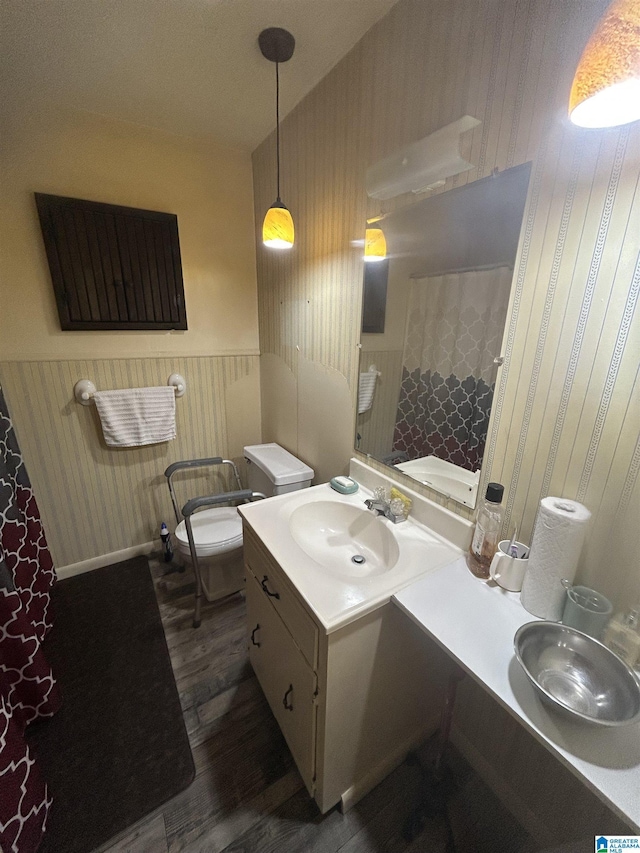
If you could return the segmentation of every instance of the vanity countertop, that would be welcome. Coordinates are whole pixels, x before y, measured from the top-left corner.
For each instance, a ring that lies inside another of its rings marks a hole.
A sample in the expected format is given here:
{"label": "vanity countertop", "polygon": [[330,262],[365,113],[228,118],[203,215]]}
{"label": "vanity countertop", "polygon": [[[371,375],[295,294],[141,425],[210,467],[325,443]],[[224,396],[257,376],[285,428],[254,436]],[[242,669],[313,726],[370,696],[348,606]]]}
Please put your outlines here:
{"label": "vanity countertop", "polygon": [[513,640],[516,631],[521,625],[536,619],[520,605],[519,594],[504,592],[500,587],[477,580],[470,574],[462,557],[453,563],[428,574],[396,593],[392,600],[532,734],[617,814],[640,832],[640,724],[614,729],[599,728],[560,717],[541,704],[514,655]]}
{"label": "vanity countertop", "polygon": [[[290,533],[290,518],[295,510],[317,502],[319,512],[328,501],[363,510],[366,518],[371,513],[363,507],[365,499],[373,496],[369,490],[362,488],[355,494],[346,495],[337,493],[327,483],[240,506],[238,511],[264,544],[294,585],[327,633],[334,631],[390,601],[392,594],[423,575],[458,558],[462,552],[460,548],[416,519],[396,524],[381,518],[378,523],[386,526],[396,539],[400,550],[399,562],[390,570],[367,577],[351,578],[316,562],[295,542]],[[443,514],[448,512],[434,505],[433,512],[442,514],[444,522],[449,521]]]}

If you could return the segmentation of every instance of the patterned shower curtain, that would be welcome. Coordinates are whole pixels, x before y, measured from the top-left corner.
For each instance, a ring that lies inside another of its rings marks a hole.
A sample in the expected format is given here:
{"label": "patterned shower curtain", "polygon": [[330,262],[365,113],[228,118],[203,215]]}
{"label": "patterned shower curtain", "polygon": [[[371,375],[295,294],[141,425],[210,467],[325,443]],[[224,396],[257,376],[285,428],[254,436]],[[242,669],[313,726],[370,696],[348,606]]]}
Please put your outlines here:
{"label": "patterned shower curtain", "polygon": [[495,383],[494,358],[499,355],[509,298],[512,268],[505,266],[491,268],[424,277],[411,282],[404,342],[402,381],[393,440],[393,451],[406,451],[410,459],[432,455],[472,471],[481,467]]}
{"label": "patterned shower curtain", "polygon": [[55,574],[38,510],[2,392],[0,387],[0,849],[6,853],[33,853],[41,840],[51,802],[46,786],[23,736],[26,726],[35,719],[51,716],[60,706],[60,693],[41,649],[42,642],[51,625],[49,602]]}

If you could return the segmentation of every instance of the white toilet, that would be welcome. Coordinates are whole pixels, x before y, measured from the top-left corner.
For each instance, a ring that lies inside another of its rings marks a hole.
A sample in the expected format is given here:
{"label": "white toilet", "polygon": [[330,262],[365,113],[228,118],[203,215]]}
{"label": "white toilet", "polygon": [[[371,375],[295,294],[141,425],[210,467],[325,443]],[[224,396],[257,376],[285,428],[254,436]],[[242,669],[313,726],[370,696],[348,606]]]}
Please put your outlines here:
{"label": "white toilet", "polygon": [[[237,591],[243,587],[242,521],[236,507],[217,507],[194,513],[191,518],[192,529],[201,576],[203,592],[208,601],[213,601]],[[276,443],[245,446],[244,451],[248,475],[248,488],[255,492],[260,492],[268,497],[309,487],[314,474],[313,470]],[[177,549],[181,556],[190,561],[190,551],[185,522],[181,521],[175,529]]]}

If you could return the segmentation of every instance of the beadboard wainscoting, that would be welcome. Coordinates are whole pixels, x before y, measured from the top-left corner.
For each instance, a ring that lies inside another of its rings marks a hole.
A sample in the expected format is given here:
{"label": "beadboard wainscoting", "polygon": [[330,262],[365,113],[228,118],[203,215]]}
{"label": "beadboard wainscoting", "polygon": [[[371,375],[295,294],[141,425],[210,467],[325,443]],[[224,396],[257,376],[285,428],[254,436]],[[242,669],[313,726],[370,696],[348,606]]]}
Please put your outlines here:
{"label": "beadboard wainscoting", "polygon": [[[572,126],[565,117],[573,72],[590,33],[607,6],[607,0],[454,0],[448,3],[401,0],[281,123],[282,191],[296,223],[296,244],[291,252],[275,254],[259,246],[257,259],[261,354],[283,368],[262,373],[263,400],[275,393],[274,381],[287,367],[290,377],[289,398],[298,400],[298,424],[292,422],[291,408],[271,413],[263,439],[277,441],[286,434],[289,448],[314,467],[322,480],[336,473],[336,460],[345,465],[352,450],[348,437],[354,434],[363,266],[361,257],[365,218],[380,213],[380,204],[365,194],[365,171],[373,163],[467,113],[483,122],[463,138],[462,155],[476,167],[447,181],[440,192],[531,160],[532,171],[503,344],[504,366],[499,370],[483,476],[505,483],[505,531],[518,524],[524,542],[530,539],[540,498],[551,493],[578,500],[588,505],[594,516],[580,569],[581,581],[596,587],[620,605],[640,600],[639,546],[640,467],[638,362],[640,323],[632,324],[640,286],[638,239],[640,232],[640,124],[604,131],[586,131]],[[330,471],[300,425],[322,415],[322,402],[307,392],[302,406],[297,366],[300,356],[343,374],[351,393],[352,405],[332,406],[337,448]],[[253,154],[256,227],[272,200],[275,184],[275,135],[270,136]],[[410,193],[384,203],[387,212],[415,201]],[[466,509],[435,496],[453,510],[468,516]]]}
{"label": "beadboard wainscoting", "polygon": [[[213,357],[193,357],[55,361],[21,361],[0,363],[0,378],[38,501],[56,567],[64,571],[84,562],[88,569],[107,563],[114,552],[125,551],[128,557],[159,536],[160,523],[164,520],[173,527],[173,512],[163,471],[172,461],[218,455],[242,461],[244,445],[260,442],[259,356]],[[138,448],[107,448],[103,437],[95,406],[84,407],[75,402],[72,388],[78,379],[90,378],[99,390],[164,385],[172,371],[182,373],[187,383],[186,395],[176,400],[176,440]],[[191,477],[180,496],[185,499],[207,492],[207,478]]]}

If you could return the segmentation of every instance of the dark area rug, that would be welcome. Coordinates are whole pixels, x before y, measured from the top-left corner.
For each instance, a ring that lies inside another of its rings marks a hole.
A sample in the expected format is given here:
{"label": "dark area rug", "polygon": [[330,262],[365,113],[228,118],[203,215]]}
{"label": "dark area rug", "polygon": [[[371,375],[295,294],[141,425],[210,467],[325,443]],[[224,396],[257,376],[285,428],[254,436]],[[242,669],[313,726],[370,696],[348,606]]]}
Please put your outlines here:
{"label": "dark area rug", "polygon": [[87,853],[148,814],[189,785],[195,774],[193,761],[147,559],[140,557],[63,580],[53,590],[54,626],[45,642],[45,653],[63,690],[63,708],[52,718],[30,727],[29,740],[54,800],[45,837],[38,853]]}

